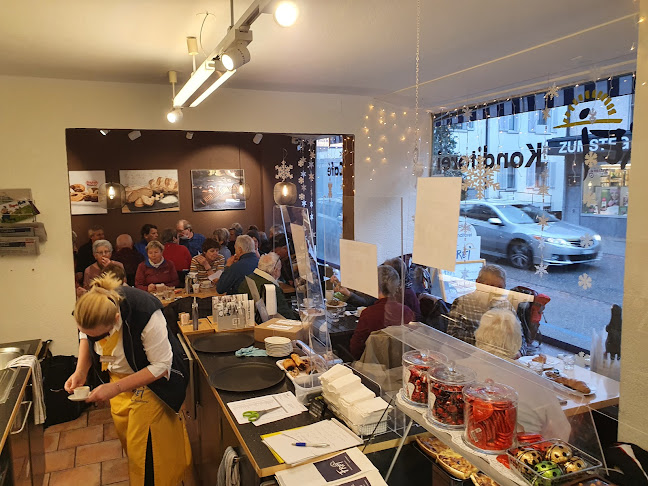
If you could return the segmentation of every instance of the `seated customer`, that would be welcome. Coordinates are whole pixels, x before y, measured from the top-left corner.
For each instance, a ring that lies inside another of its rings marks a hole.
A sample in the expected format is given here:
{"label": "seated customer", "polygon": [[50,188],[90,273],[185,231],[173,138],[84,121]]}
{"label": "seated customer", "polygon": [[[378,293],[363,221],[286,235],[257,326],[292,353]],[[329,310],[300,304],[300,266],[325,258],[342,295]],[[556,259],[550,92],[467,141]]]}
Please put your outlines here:
{"label": "seated customer", "polygon": [[350,350],[355,359],[360,359],[364,351],[366,342],[371,333],[389,326],[399,325],[403,322],[408,323],[414,320],[415,316],[411,310],[395,300],[400,286],[400,281],[397,272],[389,266],[381,265],[378,269],[378,282],[379,298],[376,303],[366,308],[362,313],[359,319],[358,324],[351,338],[350,345]]}
{"label": "seated customer", "polygon": [[143,257],[147,257],[147,246],[150,241],[158,240],[158,230],[156,225],[146,223],[142,226],[141,231],[141,240],[135,244],[135,248]]}
{"label": "seated customer", "polygon": [[[412,287],[412,283],[404,262],[399,256],[385,261],[383,264],[390,266],[396,270],[405,289],[401,289],[403,301],[404,305],[410,308],[415,314],[416,321],[422,321],[422,317],[418,298]],[[401,300],[401,296],[396,296],[397,300]]]}
{"label": "seated customer", "polygon": [[294,274],[292,265],[292,261],[294,261],[294,250],[287,237],[285,234],[279,234],[274,239],[274,252],[278,254],[282,262],[282,270],[281,279],[290,286],[294,286]]}
{"label": "seated customer", "polygon": [[133,241],[131,236],[127,234],[122,234],[117,237],[116,242],[116,249],[111,259],[122,263],[126,274],[126,280],[130,286],[133,286],[136,272],[139,264],[144,261],[144,257],[139,252],[133,248]]}
{"label": "seated customer", "polygon": [[256,230],[249,230],[246,234],[252,238],[255,244],[255,250],[258,256],[260,256],[260,250],[259,252],[260,244],[260,239],[259,232]]}
{"label": "seated customer", "polygon": [[206,281],[210,283],[217,279],[217,272],[222,270],[225,262],[223,256],[219,254],[219,243],[214,239],[210,238],[205,240],[202,246],[202,253],[197,255],[192,259],[190,267],[190,272],[197,272],[197,280],[201,283]]}
{"label": "seated customer", "polygon": [[[493,296],[486,290],[479,288],[473,292],[459,297],[452,304],[446,333],[475,346],[475,332],[484,313],[493,307],[502,308],[512,311],[514,310],[508,300],[499,295]],[[506,285],[506,274],[503,268],[490,264],[483,266],[478,275],[476,283],[492,287],[504,289]]]}
{"label": "seated customer", "polygon": [[[276,288],[277,313],[283,317],[289,319],[299,320],[299,315],[292,307],[289,300],[285,296],[276,279],[281,275],[281,262],[277,254],[271,252],[260,257],[257,268],[252,273],[247,276],[254,281],[260,297],[265,303],[266,284],[274,284]],[[254,298],[248,287],[247,279],[244,279],[238,288],[238,293],[243,294],[247,293],[250,299]],[[261,319],[258,312],[256,312],[256,322],[261,324]]]}
{"label": "seated customer", "polygon": [[85,269],[90,266],[96,261],[93,252],[93,246],[94,242],[105,239],[105,236],[103,227],[99,225],[93,225],[88,231],[89,241],[79,247],[76,256],[76,263],[75,272],[80,275],[79,280],[82,280]]}
{"label": "seated customer", "polygon": [[191,262],[191,255],[189,251],[185,246],[178,244],[177,235],[172,229],[166,229],[162,231],[161,242],[164,246],[163,256],[167,260],[173,262],[177,271],[180,272],[189,270]]}
{"label": "seated customer", "polygon": [[337,276],[333,275],[330,279],[330,281],[333,286],[333,290],[340,293],[346,297],[346,302],[356,307],[367,307],[374,304],[377,300],[375,297],[356,291],[352,291],[347,288],[342,286]]}
{"label": "seated customer", "polygon": [[204,235],[198,233],[194,233],[192,227],[191,223],[184,219],[180,219],[176,225],[176,231],[179,239],[179,243],[188,249],[192,257],[194,257],[200,253],[202,246],[206,239]]}
{"label": "seated customer", "polygon": [[139,289],[151,292],[155,290],[157,284],[163,284],[170,287],[177,287],[179,283],[178,275],[174,264],[163,257],[164,246],[158,241],[155,240],[148,243],[146,248],[147,254],[147,258],[138,267],[135,279],[135,286]]}
{"label": "seated customer", "polygon": [[123,265],[119,262],[114,262],[111,260],[113,248],[110,242],[102,239],[103,240],[96,240],[93,244],[93,252],[96,262],[86,268],[84,272],[83,287],[86,291],[90,289],[92,281],[102,273],[106,265],[113,263],[123,268]]}
{"label": "seated customer", "polygon": [[229,230],[229,237],[228,248],[233,256],[235,252],[235,242],[237,238],[243,234],[243,230],[242,226],[238,223],[233,223]]}
{"label": "seated customer", "polygon": [[230,235],[228,229],[224,228],[217,228],[213,233],[213,238],[217,240],[220,244],[219,253],[223,256],[226,262],[232,255],[232,254],[228,246]]}
{"label": "seated customer", "polygon": [[250,275],[258,267],[259,258],[256,253],[253,239],[246,235],[241,235],[236,239],[235,246],[235,253],[227,262],[224,270],[217,284],[217,292],[223,294],[236,294],[240,285],[244,280],[245,276]]}
{"label": "seated customer", "polygon": [[521,325],[515,314],[511,311],[504,309],[490,309],[481,318],[479,326],[475,332],[476,347],[495,355],[508,360],[513,360],[520,357],[520,350],[522,343],[522,338]]}

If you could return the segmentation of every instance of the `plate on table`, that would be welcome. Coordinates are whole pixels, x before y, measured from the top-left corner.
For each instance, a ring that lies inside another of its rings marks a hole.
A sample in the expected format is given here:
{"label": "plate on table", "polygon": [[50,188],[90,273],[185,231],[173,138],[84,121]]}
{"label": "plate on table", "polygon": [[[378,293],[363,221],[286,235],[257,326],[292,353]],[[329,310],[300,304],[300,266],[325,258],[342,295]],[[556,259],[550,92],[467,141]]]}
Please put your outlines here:
{"label": "plate on table", "polygon": [[209,380],[214,387],[220,390],[235,392],[248,392],[260,390],[273,386],[281,382],[286,376],[284,372],[272,363],[256,362],[244,362],[226,366],[209,375]]}
{"label": "plate on table", "polygon": [[580,397],[588,397],[596,393],[596,388],[587,383],[588,388],[589,386],[590,392],[588,393],[584,393],[569,387],[561,383],[554,381],[549,375],[550,371],[546,371],[544,375],[546,379],[552,382],[555,387],[562,392]]}
{"label": "plate on table", "polygon": [[[555,357],[551,356],[546,356],[546,362],[543,366],[543,369],[552,369],[560,365],[562,362],[561,360]],[[524,356],[518,359],[518,361],[528,367],[530,366],[530,362],[539,355],[535,355],[533,356]]]}
{"label": "plate on table", "polygon": [[192,346],[196,351],[208,353],[225,353],[234,352],[240,349],[251,346],[254,342],[254,338],[253,334],[240,332],[232,333],[222,333],[212,334],[195,339],[192,343]]}
{"label": "plate on table", "polygon": [[77,402],[84,401],[88,399],[89,397],[89,395],[85,397],[76,397],[73,395],[69,395],[68,398],[70,401]]}

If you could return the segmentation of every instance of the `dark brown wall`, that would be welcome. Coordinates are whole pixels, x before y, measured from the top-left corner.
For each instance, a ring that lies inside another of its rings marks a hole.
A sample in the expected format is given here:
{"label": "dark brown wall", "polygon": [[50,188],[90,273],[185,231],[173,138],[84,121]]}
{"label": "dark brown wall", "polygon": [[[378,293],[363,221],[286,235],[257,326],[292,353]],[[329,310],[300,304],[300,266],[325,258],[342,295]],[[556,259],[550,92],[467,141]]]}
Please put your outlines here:
{"label": "dark brown wall", "polygon": [[[87,241],[87,231],[90,226],[97,224],[103,225],[108,239],[113,242],[120,233],[131,234],[134,241],[138,241],[141,226],[146,223],[156,224],[160,230],[169,227],[174,228],[178,219],[188,219],[193,225],[195,231],[209,236],[218,227],[230,227],[232,223],[239,222],[245,229],[252,224],[266,229],[273,224],[272,209],[274,205],[272,192],[275,182],[275,166],[282,161],[284,147],[288,153],[286,161],[296,167],[297,153],[289,135],[265,134],[259,146],[252,142],[254,133],[211,132],[195,132],[192,140],[186,139],[184,131],[142,131],[142,136],[132,142],[127,136],[129,130],[113,130],[106,136],[101,135],[97,129],[68,129],[66,133],[68,161],[69,170],[106,170],[106,181],[119,181],[119,170],[156,169],[178,169],[180,206],[180,212],[167,212],[123,214],[118,210],[110,210],[106,215],[72,215],[72,227],[79,237],[79,245]],[[240,163],[245,172],[246,181],[251,187],[251,196],[244,210],[194,212],[192,206],[190,169],[226,169],[239,167],[239,145],[241,150]]]}

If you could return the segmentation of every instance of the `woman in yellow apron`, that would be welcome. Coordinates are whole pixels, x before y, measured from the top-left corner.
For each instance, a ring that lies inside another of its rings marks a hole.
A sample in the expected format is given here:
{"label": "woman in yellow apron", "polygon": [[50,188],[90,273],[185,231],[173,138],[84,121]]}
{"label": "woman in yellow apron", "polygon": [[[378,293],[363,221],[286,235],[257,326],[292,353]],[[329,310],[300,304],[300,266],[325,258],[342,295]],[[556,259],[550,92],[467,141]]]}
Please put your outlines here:
{"label": "woman in yellow apron", "polygon": [[178,413],[184,400],[188,377],[182,349],[176,337],[169,333],[159,300],[146,292],[122,285],[112,274],[95,279],[90,290],[77,301],[74,314],[80,333],[79,357],[75,373],[66,381],[65,388],[70,394],[76,387],[84,385],[91,367],[97,372],[103,384],[93,390],[86,402],[98,402],[110,400],[112,415],[119,438],[128,456],[130,482],[132,486],[166,485],[175,486],[183,479],[185,471],[191,463],[191,451],[182,414]]}

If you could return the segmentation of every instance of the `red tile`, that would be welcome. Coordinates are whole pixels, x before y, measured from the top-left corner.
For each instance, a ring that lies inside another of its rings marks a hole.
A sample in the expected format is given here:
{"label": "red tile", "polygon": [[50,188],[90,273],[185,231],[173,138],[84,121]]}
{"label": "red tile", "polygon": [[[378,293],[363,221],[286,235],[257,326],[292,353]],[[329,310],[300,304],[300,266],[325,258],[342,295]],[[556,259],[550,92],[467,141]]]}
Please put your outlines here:
{"label": "red tile", "polygon": [[107,423],[105,424],[104,425],[104,440],[110,440],[117,439],[118,437],[116,429],[114,425],[114,423]]}
{"label": "red tile", "polygon": [[88,465],[51,473],[48,486],[72,486],[76,485],[89,486],[101,486],[101,482],[100,478],[101,474],[101,467],[100,463]]}
{"label": "red tile", "polygon": [[87,425],[87,413],[83,412],[78,418],[72,421],[54,425],[45,429],[45,434],[49,434],[86,427]]}
{"label": "red tile", "polygon": [[44,434],[44,442],[45,452],[53,452],[57,450],[59,442],[60,434],[59,432],[56,433]]}
{"label": "red tile", "polygon": [[76,458],[76,466],[101,462],[116,459],[122,457],[122,446],[120,440],[110,440],[77,447]]}
{"label": "red tile", "polygon": [[88,416],[88,425],[93,425],[109,423],[113,423],[111,412],[109,408],[102,408],[104,409],[93,410],[89,411]]}
{"label": "red tile", "polygon": [[102,485],[114,484],[115,483],[128,482],[129,477],[128,468],[128,458],[120,458],[113,460],[102,462]]}
{"label": "red tile", "polygon": [[74,466],[75,456],[75,448],[71,448],[47,453],[45,455],[45,472],[59,471],[75,467]]}
{"label": "red tile", "polygon": [[77,446],[100,442],[103,440],[103,425],[94,425],[96,426],[91,426],[80,429],[70,430],[61,432],[59,443],[59,449],[64,449]]}

